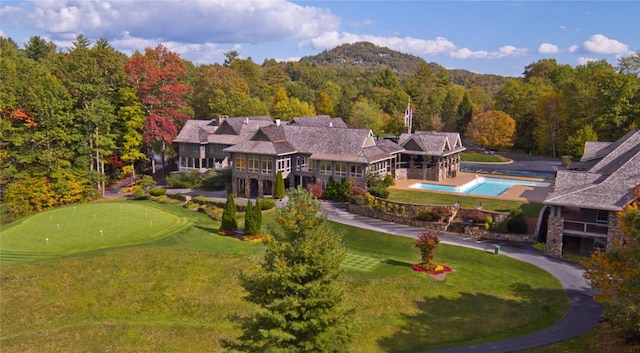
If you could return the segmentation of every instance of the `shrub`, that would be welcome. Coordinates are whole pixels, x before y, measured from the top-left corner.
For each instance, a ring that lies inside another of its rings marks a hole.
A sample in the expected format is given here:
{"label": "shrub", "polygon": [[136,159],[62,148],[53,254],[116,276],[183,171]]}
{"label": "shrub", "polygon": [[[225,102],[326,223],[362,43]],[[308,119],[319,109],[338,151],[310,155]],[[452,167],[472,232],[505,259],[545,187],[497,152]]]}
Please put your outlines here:
{"label": "shrub", "polygon": [[525,234],[528,232],[528,228],[526,220],[523,213],[519,211],[511,211],[509,216],[506,221],[507,228],[508,232],[523,234]]}
{"label": "shrub", "polygon": [[433,215],[433,219],[438,222],[439,222],[443,221],[449,217],[451,217],[453,214],[452,210],[446,207],[436,206],[432,207],[431,208],[431,214]]}
{"label": "shrub", "polygon": [[307,184],[307,191],[311,192],[317,199],[322,198],[324,191],[320,185],[316,184],[310,184]]}
{"label": "shrub", "polygon": [[222,218],[220,229],[221,233],[227,233],[233,231],[237,228],[237,218],[236,214],[237,212],[235,204],[234,199],[231,193],[228,193],[227,199],[223,213]]}
{"label": "shrub", "polygon": [[150,198],[150,196],[146,193],[144,189],[140,187],[139,187],[135,189],[130,198],[133,200],[149,200]]}
{"label": "shrub", "polygon": [[161,189],[155,188],[157,189],[151,189],[149,192],[150,195],[156,197],[161,196],[166,194],[166,189]]}
{"label": "shrub", "polygon": [[385,199],[389,196],[389,192],[384,186],[380,185],[375,185],[377,186],[370,187],[368,190],[369,193],[374,196]]}
{"label": "shrub", "polygon": [[354,184],[352,184],[350,190],[350,194],[353,195],[364,195],[368,192],[365,189]]}
{"label": "shrub", "polygon": [[485,223],[486,221],[487,216],[483,211],[479,210],[476,209],[476,210],[469,211],[465,217],[465,220],[470,221],[476,223]]}
{"label": "shrub", "polygon": [[432,232],[424,233],[419,235],[416,241],[415,245],[420,251],[422,263],[421,261],[420,265],[423,268],[429,270],[435,256],[435,253],[440,241],[438,236]]}
{"label": "shrub", "polygon": [[[165,182],[168,188],[193,188],[197,185],[189,178],[187,178],[185,174],[177,173],[173,173],[165,178]],[[197,174],[196,176],[196,183],[197,181]]]}
{"label": "shrub", "polygon": [[200,183],[199,188],[212,191],[222,190],[226,189],[231,182],[231,170],[226,170],[224,171],[211,173],[204,177]]}
{"label": "shrub", "polygon": [[384,186],[387,187],[395,185],[395,181],[394,177],[390,174],[386,174],[383,179],[383,181],[382,181]]}
{"label": "shrub", "polygon": [[275,200],[270,198],[266,198],[268,199],[261,199],[260,202],[260,206],[261,210],[267,210],[271,209],[275,207]]}
{"label": "shrub", "polygon": [[535,243],[533,246],[534,249],[540,252],[546,252],[547,245],[545,244],[547,243]]}
{"label": "shrub", "polygon": [[431,222],[433,219],[433,215],[430,208],[425,206],[423,206],[418,209],[416,213],[415,218],[423,221]]}

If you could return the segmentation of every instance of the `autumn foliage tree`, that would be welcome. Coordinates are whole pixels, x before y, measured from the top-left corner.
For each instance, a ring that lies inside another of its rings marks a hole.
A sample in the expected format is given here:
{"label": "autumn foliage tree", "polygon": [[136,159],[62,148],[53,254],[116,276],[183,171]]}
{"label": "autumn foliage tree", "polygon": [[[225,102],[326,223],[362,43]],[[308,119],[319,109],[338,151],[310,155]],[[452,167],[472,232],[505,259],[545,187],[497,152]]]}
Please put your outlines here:
{"label": "autumn foliage tree", "polygon": [[435,234],[431,232],[425,233],[419,235],[416,241],[415,246],[419,249],[421,256],[421,263],[417,266],[419,266],[426,270],[432,270],[433,264],[433,259],[434,259],[436,250],[440,242],[439,237]]}
{"label": "autumn foliage tree", "polygon": [[636,200],[625,208],[619,215],[624,235],[615,246],[611,247],[605,252],[596,250],[589,259],[585,260],[582,264],[585,269],[585,277],[590,281],[592,286],[595,290],[594,295],[595,300],[603,304],[603,315],[610,320],[612,327],[620,333],[632,347],[640,348],[640,207],[639,203],[640,197],[640,187],[636,187]]}
{"label": "autumn foliage tree", "polygon": [[505,113],[501,111],[491,110],[473,117],[467,127],[465,137],[472,142],[488,148],[512,147],[516,127],[515,120]]}
{"label": "autumn foliage tree", "polygon": [[136,90],[147,113],[147,117],[144,124],[143,135],[145,141],[150,144],[156,145],[153,150],[157,150],[158,144],[162,150],[165,142],[171,144],[173,139],[177,134],[183,123],[189,116],[184,112],[188,105],[185,98],[188,93],[192,91],[192,87],[182,83],[186,75],[185,64],[177,53],[172,52],[159,43],[154,50],[146,47],[144,55],[136,53],[125,63],[125,70],[130,80],[131,84]]}

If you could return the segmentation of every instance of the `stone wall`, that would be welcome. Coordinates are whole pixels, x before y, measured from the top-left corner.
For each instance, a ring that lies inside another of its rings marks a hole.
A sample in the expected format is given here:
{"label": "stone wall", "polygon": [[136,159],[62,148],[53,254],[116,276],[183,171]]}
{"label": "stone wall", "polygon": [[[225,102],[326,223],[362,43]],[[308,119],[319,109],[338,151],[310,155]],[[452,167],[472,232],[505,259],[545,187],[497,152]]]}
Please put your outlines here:
{"label": "stone wall", "polygon": [[531,243],[535,243],[537,241],[533,235],[529,234],[504,233],[494,232],[478,227],[468,227],[470,226],[464,228],[464,234],[472,238],[479,239],[487,239],[503,241],[511,241]]}
{"label": "stone wall", "polygon": [[[386,212],[366,206],[350,203],[348,208],[349,212],[390,222],[407,225],[415,227],[438,231],[446,231],[448,223],[442,222],[429,222],[401,216],[390,212]],[[422,205],[412,205],[414,206],[424,206]],[[443,206],[447,208],[451,206]],[[413,204],[406,204],[411,205]]]}
{"label": "stone wall", "polygon": [[407,168],[399,168],[395,170],[395,180],[407,180],[408,178],[407,172]]}
{"label": "stone wall", "polygon": [[547,243],[546,253],[551,256],[558,257],[562,256],[563,235],[564,223],[564,217],[549,216],[548,221],[547,240],[546,245]]}

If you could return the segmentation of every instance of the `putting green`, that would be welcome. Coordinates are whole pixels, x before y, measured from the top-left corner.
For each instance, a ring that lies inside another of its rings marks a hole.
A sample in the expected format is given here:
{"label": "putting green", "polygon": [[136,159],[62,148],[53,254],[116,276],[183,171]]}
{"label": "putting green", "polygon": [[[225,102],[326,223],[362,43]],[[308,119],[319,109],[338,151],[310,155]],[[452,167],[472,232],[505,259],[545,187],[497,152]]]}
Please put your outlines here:
{"label": "putting green", "polygon": [[187,225],[189,221],[185,219],[146,204],[133,202],[115,202],[113,203],[92,203],[60,208],[37,214],[2,232],[0,236],[0,252],[3,262],[10,263],[23,257],[44,258],[106,248],[143,243],[168,235]]}
{"label": "putting green", "polygon": [[379,260],[368,256],[360,255],[356,254],[352,252],[348,252],[346,257],[342,264],[344,267],[357,270],[368,272],[373,270],[380,264]]}

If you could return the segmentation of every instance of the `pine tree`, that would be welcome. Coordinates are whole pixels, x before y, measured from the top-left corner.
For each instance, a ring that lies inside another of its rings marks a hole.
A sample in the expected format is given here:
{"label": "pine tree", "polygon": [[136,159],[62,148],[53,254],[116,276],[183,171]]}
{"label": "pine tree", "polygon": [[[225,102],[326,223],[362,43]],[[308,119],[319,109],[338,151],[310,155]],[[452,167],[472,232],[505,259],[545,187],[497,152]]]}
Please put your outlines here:
{"label": "pine tree", "polygon": [[281,171],[278,171],[276,178],[275,188],[274,193],[274,195],[273,195],[275,199],[282,199],[285,195],[285,190],[283,177]]}
{"label": "pine tree", "polygon": [[248,200],[245,213],[244,228],[244,234],[247,235],[254,235],[256,234],[255,229],[255,220],[254,213],[251,200]]}
{"label": "pine tree", "polygon": [[345,310],[342,306],[344,292],[341,263],[347,254],[341,244],[341,236],[332,229],[326,218],[318,215],[321,205],[310,193],[300,187],[287,191],[288,205],[276,210],[276,218],[281,230],[273,233],[264,241],[267,247],[265,257],[254,272],[241,275],[241,284],[248,293],[245,299],[260,306],[260,310],[240,321],[243,333],[236,342],[223,342],[226,346],[234,350],[249,352],[345,352],[351,339],[350,320],[351,310]]}
{"label": "pine tree", "polygon": [[237,227],[237,212],[235,203],[232,194],[228,192],[228,195],[222,217],[221,225],[219,230],[222,232],[234,231]]}

